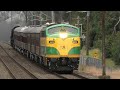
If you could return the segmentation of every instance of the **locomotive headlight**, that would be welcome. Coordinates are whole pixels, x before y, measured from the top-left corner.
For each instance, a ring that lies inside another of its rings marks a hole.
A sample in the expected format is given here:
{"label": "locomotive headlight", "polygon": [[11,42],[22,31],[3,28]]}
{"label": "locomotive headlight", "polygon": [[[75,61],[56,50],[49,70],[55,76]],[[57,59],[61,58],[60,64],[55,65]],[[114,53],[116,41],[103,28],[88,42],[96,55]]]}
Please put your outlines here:
{"label": "locomotive headlight", "polygon": [[60,33],[60,38],[67,38],[68,34],[67,36],[67,33]]}

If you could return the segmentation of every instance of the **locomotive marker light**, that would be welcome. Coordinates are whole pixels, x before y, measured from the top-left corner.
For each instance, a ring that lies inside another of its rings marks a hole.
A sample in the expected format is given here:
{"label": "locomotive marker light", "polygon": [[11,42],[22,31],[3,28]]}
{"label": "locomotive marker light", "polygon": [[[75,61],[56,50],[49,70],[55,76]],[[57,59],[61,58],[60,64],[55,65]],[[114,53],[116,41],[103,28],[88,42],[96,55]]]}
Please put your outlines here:
{"label": "locomotive marker light", "polygon": [[60,34],[59,34],[61,39],[62,37],[63,39],[67,38],[68,34],[67,36],[67,33],[65,29],[63,29],[63,26],[61,30],[60,29]]}
{"label": "locomotive marker light", "polygon": [[60,38],[64,38],[62,39],[67,38],[68,34],[67,36],[67,33],[60,33]]}

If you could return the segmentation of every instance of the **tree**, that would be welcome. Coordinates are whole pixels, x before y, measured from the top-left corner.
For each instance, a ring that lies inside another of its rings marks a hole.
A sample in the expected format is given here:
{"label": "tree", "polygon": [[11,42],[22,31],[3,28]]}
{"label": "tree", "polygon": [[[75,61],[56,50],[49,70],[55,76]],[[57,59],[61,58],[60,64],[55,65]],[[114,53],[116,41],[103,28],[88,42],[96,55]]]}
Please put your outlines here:
{"label": "tree", "polygon": [[113,40],[114,39],[111,46],[112,59],[114,60],[117,65],[120,65],[120,32],[119,32],[114,36]]}

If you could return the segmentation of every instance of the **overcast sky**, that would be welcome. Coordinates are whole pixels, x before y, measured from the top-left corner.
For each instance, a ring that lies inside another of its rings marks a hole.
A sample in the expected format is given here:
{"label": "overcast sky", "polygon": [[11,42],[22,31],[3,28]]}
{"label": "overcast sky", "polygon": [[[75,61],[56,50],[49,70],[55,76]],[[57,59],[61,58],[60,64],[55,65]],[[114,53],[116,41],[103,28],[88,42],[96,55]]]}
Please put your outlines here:
{"label": "overcast sky", "polygon": [[10,39],[10,25],[5,21],[1,23],[0,24],[0,41],[9,41]]}
{"label": "overcast sky", "polygon": [[[11,29],[12,28],[14,24],[11,25],[11,19],[10,17],[9,19],[8,19],[5,21],[0,22],[0,41],[10,41]],[[23,18],[20,17],[20,15],[14,12],[13,15],[12,20],[13,22],[12,23],[15,23],[17,21],[23,21]],[[22,17],[23,17],[23,16],[22,15]]]}

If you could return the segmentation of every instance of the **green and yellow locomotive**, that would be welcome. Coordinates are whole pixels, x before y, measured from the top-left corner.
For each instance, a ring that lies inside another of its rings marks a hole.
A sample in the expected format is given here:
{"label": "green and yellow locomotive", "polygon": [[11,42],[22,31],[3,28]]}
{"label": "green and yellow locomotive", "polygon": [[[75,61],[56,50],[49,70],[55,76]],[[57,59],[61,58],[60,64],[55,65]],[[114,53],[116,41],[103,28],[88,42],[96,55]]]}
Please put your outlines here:
{"label": "green and yellow locomotive", "polygon": [[81,46],[80,41],[80,29],[72,25],[66,24],[50,24],[48,25],[44,25],[41,27],[17,27],[12,31],[11,44],[14,48],[28,57],[33,60],[34,60],[39,63],[47,67],[52,70],[59,71],[73,71],[73,70],[78,68],[78,64],[80,55],[80,50]]}

